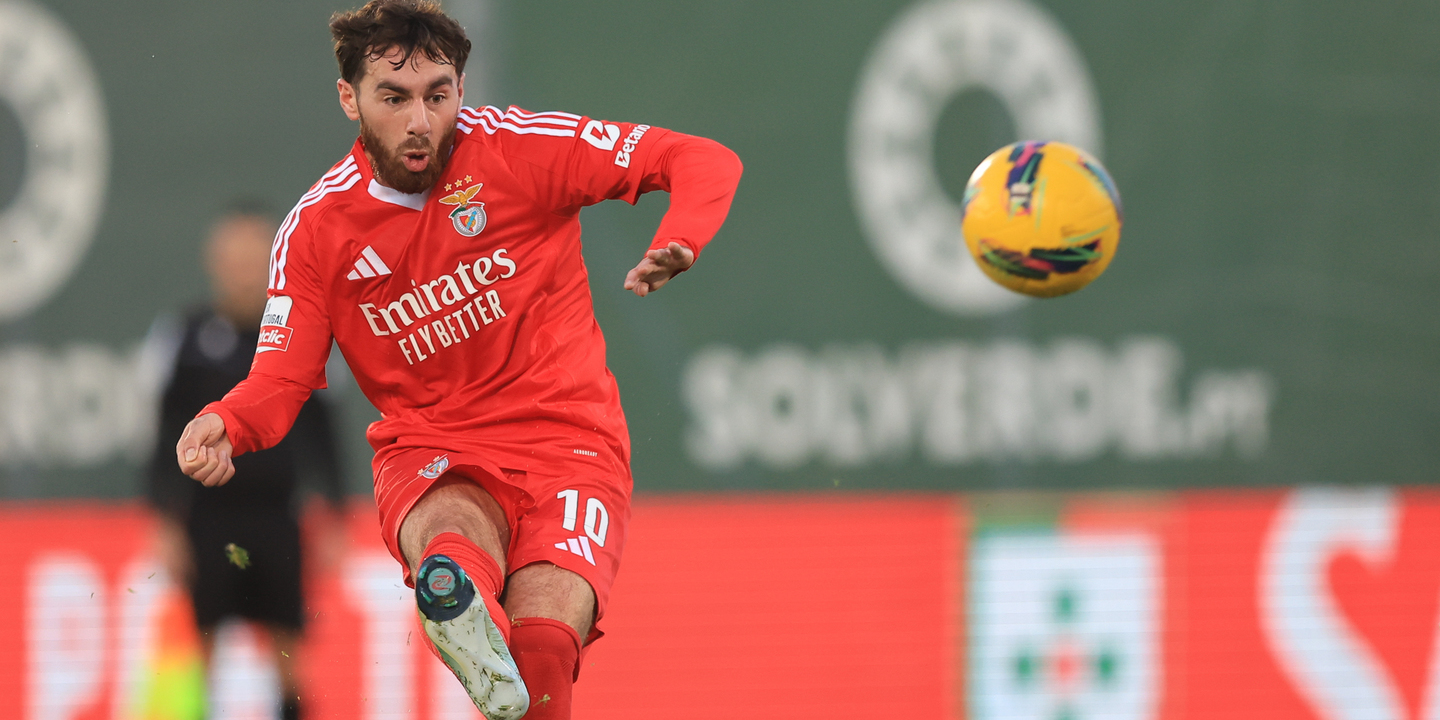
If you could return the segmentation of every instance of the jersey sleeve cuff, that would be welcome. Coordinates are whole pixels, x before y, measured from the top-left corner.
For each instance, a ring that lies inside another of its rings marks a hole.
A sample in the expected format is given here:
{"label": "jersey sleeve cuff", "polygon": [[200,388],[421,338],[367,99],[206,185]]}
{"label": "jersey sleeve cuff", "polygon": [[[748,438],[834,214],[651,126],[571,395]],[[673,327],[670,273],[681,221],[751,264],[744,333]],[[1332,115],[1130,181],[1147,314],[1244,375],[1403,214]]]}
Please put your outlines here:
{"label": "jersey sleeve cuff", "polygon": [[696,247],[697,243],[684,239],[680,238],[666,237],[668,238],[656,238],[650,245],[650,250],[667,248],[669,244],[673,242],[681,245],[691,251],[692,255],[692,261],[698,261],[700,254],[700,248]]}
{"label": "jersey sleeve cuff", "polygon": [[232,445],[232,457],[241,455],[252,450],[246,443],[247,438],[242,429],[242,425],[237,416],[220,401],[216,401],[205,406],[196,416],[197,418],[206,414],[213,413],[219,415],[225,427],[226,434]]}

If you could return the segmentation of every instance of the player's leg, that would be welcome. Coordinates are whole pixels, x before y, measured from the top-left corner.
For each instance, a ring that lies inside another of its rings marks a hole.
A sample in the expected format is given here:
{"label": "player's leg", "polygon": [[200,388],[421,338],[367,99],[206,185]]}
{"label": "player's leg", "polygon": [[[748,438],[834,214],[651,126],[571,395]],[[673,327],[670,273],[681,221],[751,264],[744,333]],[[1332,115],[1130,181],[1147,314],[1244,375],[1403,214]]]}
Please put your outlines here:
{"label": "player's leg", "polygon": [[511,561],[514,569],[508,580],[504,602],[514,625],[511,646],[531,695],[531,711],[525,720],[569,720],[573,686],[578,677],[582,649],[602,635],[596,626],[601,624],[623,547],[630,514],[629,477],[603,465],[594,467],[572,466],[567,476],[546,478],[532,472],[525,485],[535,503],[516,519]]}
{"label": "player's leg", "polygon": [[[435,481],[407,513],[401,525],[399,534],[400,548],[414,578],[427,554],[425,550],[438,537],[447,533],[458,535],[484,554],[498,568],[502,581],[496,583],[495,594],[501,589],[510,530],[505,513],[493,496],[476,482],[455,470]],[[473,573],[480,569],[465,568]]]}
{"label": "player's leg", "polygon": [[504,509],[477,479],[451,471],[430,486],[404,517],[399,530],[399,548],[415,582],[417,602],[425,631],[437,652],[464,685],[478,709],[491,720],[511,720],[523,716],[528,708],[528,695],[508,646],[510,624],[497,599],[504,586],[505,562],[510,530]]}
{"label": "player's leg", "polygon": [[232,528],[228,518],[200,517],[198,512],[186,526],[193,568],[187,588],[200,641],[201,656],[207,685],[211,677],[217,629],[222,621],[239,613],[240,571],[226,560],[224,546],[227,537],[232,536]]}
{"label": "player's leg", "polygon": [[511,648],[531,696],[531,709],[525,717],[529,720],[568,720],[571,714],[572,694],[583,638],[587,636],[594,622],[596,596],[588,581],[576,573],[547,562],[538,562],[521,568],[511,575],[507,584],[504,605],[513,623]]}
{"label": "player's leg", "polygon": [[275,651],[276,667],[281,682],[281,720],[298,720],[301,716],[301,687],[299,679],[298,664],[301,642],[301,633],[296,629],[267,624],[266,628]]}
{"label": "player's leg", "polygon": [[240,606],[242,616],[259,624],[269,636],[280,682],[280,720],[299,720],[303,705],[298,667],[305,616],[302,582],[303,562],[299,522],[283,505],[256,512],[246,524],[248,528],[242,541],[250,553],[251,566],[242,572],[246,580]]}
{"label": "player's leg", "polygon": [[596,595],[589,583],[579,574],[547,562],[538,562],[516,570],[509,578],[504,598],[504,608],[512,618],[527,617],[549,618],[566,624],[582,638],[588,634],[594,621]]}

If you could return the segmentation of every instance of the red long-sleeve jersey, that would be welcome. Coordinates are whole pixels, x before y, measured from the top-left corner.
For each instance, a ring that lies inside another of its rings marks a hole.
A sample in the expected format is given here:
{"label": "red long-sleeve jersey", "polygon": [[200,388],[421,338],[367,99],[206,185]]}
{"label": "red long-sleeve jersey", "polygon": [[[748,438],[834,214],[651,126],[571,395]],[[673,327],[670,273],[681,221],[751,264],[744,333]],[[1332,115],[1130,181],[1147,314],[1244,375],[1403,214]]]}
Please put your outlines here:
{"label": "red long-sleeve jersey", "polygon": [[717,142],[640,124],[612,123],[566,113],[463,108],[453,151],[440,181],[426,194],[405,195],[377,183],[360,142],[307,192],[283,222],[272,250],[268,303],[250,376],[222,399],[201,411],[220,414],[237,454],[274,445],[285,435],[310,391],[325,386],[324,368],[334,339],[366,397],[383,415],[366,433],[376,452],[422,446],[474,453],[501,467],[525,470],[565,459],[629,463],[629,438],[614,379],[606,366],[604,338],[593,314],[577,218],[582,207],[613,198],[633,203],[646,191],[668,190],[672,201],[651,248],[679,242],[698,254],[723,223],[741,173],[738,157]]}

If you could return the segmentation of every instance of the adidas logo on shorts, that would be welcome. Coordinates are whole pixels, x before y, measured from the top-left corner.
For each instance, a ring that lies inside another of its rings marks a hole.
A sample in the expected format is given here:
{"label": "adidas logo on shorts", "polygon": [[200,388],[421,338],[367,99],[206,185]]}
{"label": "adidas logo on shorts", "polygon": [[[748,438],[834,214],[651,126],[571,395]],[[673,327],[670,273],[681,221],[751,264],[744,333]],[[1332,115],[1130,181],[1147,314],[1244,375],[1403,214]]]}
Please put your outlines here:
{"label": "adidas logo on shorts", "polygon": [[596,565],[592,552],[589,537],[581,536],[576,538],[568,538],[563,542],[555,543],[555,547],[560,550],[567,550],[572,553],[583,558],[592,565]]}

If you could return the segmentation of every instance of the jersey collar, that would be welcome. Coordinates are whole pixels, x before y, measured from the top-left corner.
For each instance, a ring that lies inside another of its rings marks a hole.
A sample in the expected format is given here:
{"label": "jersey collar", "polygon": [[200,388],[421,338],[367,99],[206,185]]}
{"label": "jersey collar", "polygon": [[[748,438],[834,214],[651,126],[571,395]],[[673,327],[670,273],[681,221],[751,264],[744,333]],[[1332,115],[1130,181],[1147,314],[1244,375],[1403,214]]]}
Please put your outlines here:
{"label": "jersey collar", "polygon": [[371,177],[367,189],[370,195],[377,200],[419,211],[423,210],[426,201],[430,194],[429,190],[416,194],[406,194],[380,184],[375,178]]}
{"label": "jersey collar", "polygon": [[355,158],[363,178],[368,180],[367,191],[374,198],[383,202],[403,207],[417,211],[423,210],[426,201],[430,195],[430,191],[414,194],[407,194],[381,184],[375,177],[363,144],[362,140],[357,138],[351,152]]}

